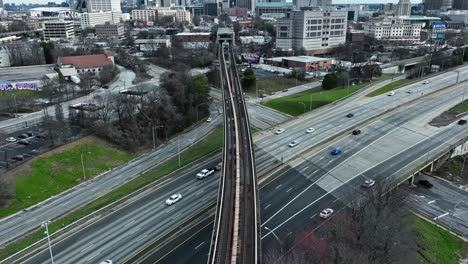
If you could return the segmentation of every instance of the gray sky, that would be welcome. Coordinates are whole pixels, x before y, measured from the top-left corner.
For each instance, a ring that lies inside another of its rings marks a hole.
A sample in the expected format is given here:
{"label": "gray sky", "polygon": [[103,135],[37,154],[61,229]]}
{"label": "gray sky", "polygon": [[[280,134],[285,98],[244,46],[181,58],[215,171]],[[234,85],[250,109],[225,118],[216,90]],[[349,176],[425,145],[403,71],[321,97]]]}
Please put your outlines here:
{"label": "gray sky", "polygon": [[[331,1],[335,4],[358,3],[395,3],[399,1],[397,0],[333,0]],[[60,3],[64,1],[58,0],[4,0],[4,3],[14,3],[18,4],[25,3],[27,4],[32,3],[38,3],[45,4],[48,2],[55,2]],[[419,3],[422,1],[420,0],[411,0],[412,3]]]}

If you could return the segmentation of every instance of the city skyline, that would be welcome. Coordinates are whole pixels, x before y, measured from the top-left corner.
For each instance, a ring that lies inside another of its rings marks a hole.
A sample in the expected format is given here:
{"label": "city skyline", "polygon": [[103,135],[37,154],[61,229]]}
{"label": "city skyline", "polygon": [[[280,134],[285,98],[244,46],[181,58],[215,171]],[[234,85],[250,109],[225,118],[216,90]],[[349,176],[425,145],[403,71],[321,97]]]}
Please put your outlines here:
{"label": "city skyline", "polygon": [[[396,3],[399,1],[397,0],[347,0],[332,0],[333,4],[348,4],[346,3],[353,4],[377,4],[392,3]],[[6,3],[13,4],[11,3],[19,4],[23,4],[21,3],[27,4],[31,4],[29,3],[36,4],[46,4],[49,2],[61,3],[64,0],[25,0],[19,1],[11,0],[7,0],[3,2]],[[423,0],[411,0],[412,5],[413,4],[419,3]]]}

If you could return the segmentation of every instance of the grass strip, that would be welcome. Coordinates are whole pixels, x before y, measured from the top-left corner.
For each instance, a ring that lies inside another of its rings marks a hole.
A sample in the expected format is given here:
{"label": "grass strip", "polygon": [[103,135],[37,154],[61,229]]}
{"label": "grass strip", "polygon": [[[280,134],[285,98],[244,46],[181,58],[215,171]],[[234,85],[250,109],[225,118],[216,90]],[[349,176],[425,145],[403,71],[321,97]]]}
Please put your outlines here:
{"label": "grass strip", "polygon": [[[301,81],[294,79],[296,78],[280,77],[272,77],[274,78],[264,79],[257,79],[257,88],[258,86],[259,95],[264,94],[269,94],[273,92],[276,92],[309,83],[312,81],[310,80]],[[246,91],[247,94],[251,96],[256,96],[256,88],[251,88]]]}
{"label": "grass strip", "polygon": [[[338,87],[331,90],[315,89],[297,94],[274,99],[267,101],[264,105],[290,115],[296,116],[341,99],[363,88],[372,83],[365,82],[349,87]],[[383,75],[374,79],[373,83],[391,78],[391,75]]]}
{"label": "grass strip", "polygon": [[22,175],[14,179],[14,190],[15,194],[13,198],[9,200],[7,206],[0,208],[0,218],[8,216],[45,200],[75,186],[84,180],[83,167],[87,179],[91,178],[112,168],[120,165],[136,157],[135,155],[118,149],[109,144],[104,141],[94,137],[87,137],[75,144],[66,145],[64,150],[54,154],[42,156],[33,161],[27,171]]}
{"label": "grass strip", "polygon": [[[131,181],[123,185],[111,192],[93,201],[82,208],[67,215],[55,221],[49,225],[49,232],[53,233],[59,229],[64,227],[69,224],[76,221],[117,200],[172,172],[180,168],[177,156]],[[211,134],[185,151],[180,155],[181,167],[207,155],[208,154],[221,148],[223,143],[223,128],[218,128]],[[39,230],[26,236],[22,239],[8,245],[4,248],[0,250],[0,259],[4,259],[9,256],[23,249],[37,241],[45,237],[44,230]]]}
{"label": "grass strip", "polygon": [[468,243],[453,235],[447,231],[415,215],[413,223],[413,229],[416,235],[416,239],[421,257],[421,263],[434,264],[449,264],[458,263],[460,259],[468,253]]}

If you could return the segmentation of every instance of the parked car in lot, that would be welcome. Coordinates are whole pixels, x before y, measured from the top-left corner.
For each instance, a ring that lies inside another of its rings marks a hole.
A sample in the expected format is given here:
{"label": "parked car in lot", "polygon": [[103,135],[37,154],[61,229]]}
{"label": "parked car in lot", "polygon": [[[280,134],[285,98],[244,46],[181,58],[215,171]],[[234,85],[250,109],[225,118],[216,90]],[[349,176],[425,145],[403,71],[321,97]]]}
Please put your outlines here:
{"label": "parked car in lot", "polygon": [[375,185],[375,181],[371,179],[367,179],[362,185],[363,187],[368,188],[369,188]]}
{"label": "parked car in lot", "polygon": [[18,144],[23,145],[28,145],[31,143],[27,140],[21,140],[17,142]]}
{"label": "parked car in lot", "polygon": [[433,186],[434,185],[427,180],[419,180],[418,183],[422,186],[426,188],[432,188]]}
{"label": "parked car in lot", "polygon": [[314,132],[316,130],[313,128],[309,128],[306,130],[306,134],[307,132],[309,134]]}
{"label": "parked car in lot", "polygon": [[361,130],[357,129],[355,130],[353,130],[352,133],[354,135],[359,135],[361,132]]}
{"label": "parked car in lot", "polygon": [[463,125],[467,123],[467,120],[463,119],[460,119],[458,122],[459,125]]}
{"label": "parked car in lot", "polygon": [[24,139],[29,137],[28,134],[25,133],[23,134],[18,135],[18,138]]}
{"label": "parked car in lot", "polygon": [[170,205],[169,206],[177,202],[182,199],[182,195],[180,194],[175,194],[173,195],[166,200],[166,205]]}
{"label": "parked car in lot", "polygon": [[20,161],[24,160],[24,156],[22,155],[17,155],[11,158],[16,161]]}
{"label": "parked car in lot", "polygon": [[283,133],[285,130],[286,129],[279,129],[275,131],[275,134],[279,135]]}
{"label": "parked car in lot", "polygon": [[5,139],[7,142],[16,142],[17,141],[16,138],[12,137],[9,137]]}
{"label": "parked car in lot", "polygon": [[327,208],[322,211],[321,212],[319,215],[320,217],[325,219],[330,217],[333,214],[334,210],[330,208]]}
{"label": "parked car in lot", "polygon": [[342,152],[341,149],[337,148],[336,148],[331,151],[331,155],[338,155]]}
{"label": "parked car in lot", "polygon": [[294,146],[298,145],[299,142],[296,140],[293,141],[289,143],[289,147],[296,147]]}
{"label": "parked car in lot", "polygon": [[353,113],[349,113],[345,116],[348,118],[350,118],[354,116],[354,114]]}

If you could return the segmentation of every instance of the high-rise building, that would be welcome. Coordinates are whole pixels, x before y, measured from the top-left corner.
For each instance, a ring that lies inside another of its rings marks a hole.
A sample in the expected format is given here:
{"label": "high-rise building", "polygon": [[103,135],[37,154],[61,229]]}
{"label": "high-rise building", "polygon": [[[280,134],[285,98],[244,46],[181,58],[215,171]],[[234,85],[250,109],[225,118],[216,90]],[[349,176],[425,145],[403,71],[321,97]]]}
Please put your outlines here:
{"label": "high-rise building", "polygon": [[145,22],[151,21],[155,21],[157,17],[157,10],[153,9],[133,9],[131,12],[131,17],[133,20],[142,21],[147,21]]}
{"label": "high-rise building", "polygon": [[121,15],[122,14],[118,12],[106,11],[108,12],[82,13],[82,14],[80,18],[81,20],[81,28],[84,29],[89,28],[93,28],[97,25],[108,23],[112,23],[116,24],[120,22]]}
{"label": "high-rise building", "polygon": [[314,10],[308,10],[292,11],[289,18],[286,18],[277,20],[277,29],[276,48],[282,51],[297,51],[304,50],[308,55],[317,54],[323,54],[327,53],[333,48],[345,43],[346,38],[347,18],[347,10],[341,10],[331,7],[325,8],[318,8]]}
{"label": "high-rise building", "polygon": [[446,10],[452,8],[452,0],[424,0],[424,11],[426,12],[432,10]]}
{"label": "high-rise building", "polygon": [[256,0],[235,0],[234,5],[230,7],[235,7],[244,8],[250,11],[251,14],[254,14],[255,10],[256,2]]}
{"label": "high-rise building", "polygon": [[458,10],[468,10],[468,1],[466,0],[453,0],[452,7],[453,9]]}
{"label": "high-rise building", "polygon": [[421,24],[418,23],[414,24],[404,21],[400,18],[388,18],[388,17],[382,20],[372,20],[364,24],[364,28],[365,34],[379,40],[394,41],[398,41],[413,42],[420,41],[421,29]]}
{"label": "high-rise building", "polygon": [[43,31],[43,36],[44,40],[52,40],[69,39],[74,38],[75,34],[74,33],[74,28],[73,21],[67,21],[64,20],[60,21],[48,21],[44,22]]}
{"label": "high-rise building", "polygon": [[411,4],[410,0],[399,0],[397,7],[397,8],[396,16],[410,16],[411,14]]}
{"label": "high-rise building", "polygon": [[118,12],[122,12],[121,9],[120,0],[87,0],[86,3],[86,7],[89,13],[90,12],[111,11]]}
{"label": "high-rise building", "polygon": [[331,6],[332,4],[332,0],[293,0],[293,4],[296,9],[299,10],[304,7],[322,7]]}
{"label": "high-rise building", "polygon": [[3,2],[3,0],[0,0],[0,11],[2,11],[4,7]]}

